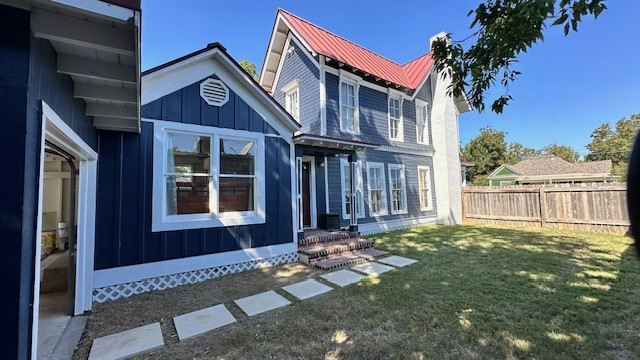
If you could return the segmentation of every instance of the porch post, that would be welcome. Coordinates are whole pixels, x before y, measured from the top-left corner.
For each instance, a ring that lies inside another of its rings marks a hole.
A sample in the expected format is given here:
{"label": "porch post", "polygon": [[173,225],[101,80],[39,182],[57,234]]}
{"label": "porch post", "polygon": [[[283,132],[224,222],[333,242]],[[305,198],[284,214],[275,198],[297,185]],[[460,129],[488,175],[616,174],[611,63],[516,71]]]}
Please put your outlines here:
{"label": "porch post", "polygon": [[349,154],[348,158],[350,173],[350,194],[351,198],[350,205],[350,220],[349,231],[354,232],[358,232],[357,213],[357,206],[356,202],[357,196],[356,170],[356,163],[355,154]]}

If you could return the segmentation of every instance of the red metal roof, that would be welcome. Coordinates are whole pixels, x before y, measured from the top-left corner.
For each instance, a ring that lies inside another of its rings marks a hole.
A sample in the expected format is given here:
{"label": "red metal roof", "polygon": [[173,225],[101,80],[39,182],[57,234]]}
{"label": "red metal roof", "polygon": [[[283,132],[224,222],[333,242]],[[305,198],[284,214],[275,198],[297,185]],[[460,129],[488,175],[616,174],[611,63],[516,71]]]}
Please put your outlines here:
{"label": "red metal roof", "polygon": [[430,52],[404,65],[399,64],[322,28],[282,9],[277,10],[308,45],[317,53],[398,85],[411,89],[416,89],[433,64]]}

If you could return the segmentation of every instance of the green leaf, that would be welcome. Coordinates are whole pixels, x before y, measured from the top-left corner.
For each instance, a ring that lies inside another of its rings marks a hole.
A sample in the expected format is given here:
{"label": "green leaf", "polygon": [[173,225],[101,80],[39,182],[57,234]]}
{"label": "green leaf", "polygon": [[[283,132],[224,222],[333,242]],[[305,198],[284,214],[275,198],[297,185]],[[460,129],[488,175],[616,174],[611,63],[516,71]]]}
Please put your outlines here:
{"label": "green leaf", "polygon": [[568,18],[568,14],[565,13],[557,19],[552,24],[552,26],[559,25],[565,22]]}

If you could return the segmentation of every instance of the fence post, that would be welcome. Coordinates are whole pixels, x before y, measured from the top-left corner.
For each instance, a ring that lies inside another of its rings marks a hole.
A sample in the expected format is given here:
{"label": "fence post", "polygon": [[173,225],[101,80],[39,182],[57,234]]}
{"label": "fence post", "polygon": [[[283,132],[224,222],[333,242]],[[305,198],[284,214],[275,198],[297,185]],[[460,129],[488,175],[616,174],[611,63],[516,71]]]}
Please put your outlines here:
{"label": "fence post", "polygon": [[539,190],[540,215],[541,222],[541,226],[544,227],[546,226],[547,212],[547,205],[546,198],[545,189],[542,185]]}

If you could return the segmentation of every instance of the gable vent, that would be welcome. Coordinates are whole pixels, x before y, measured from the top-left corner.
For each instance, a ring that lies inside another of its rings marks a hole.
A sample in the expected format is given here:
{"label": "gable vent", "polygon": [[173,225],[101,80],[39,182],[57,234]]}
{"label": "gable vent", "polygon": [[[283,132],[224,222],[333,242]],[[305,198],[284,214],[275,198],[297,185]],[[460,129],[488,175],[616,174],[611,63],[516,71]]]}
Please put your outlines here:
{"label": "gable vent", "polygon": [[200,96],[204,99],[207,104],[214,106],[221,106],[225,104],[228,100],[229,96],[229,91],[226,85],[219,80],[209,78],[200,84]]}

